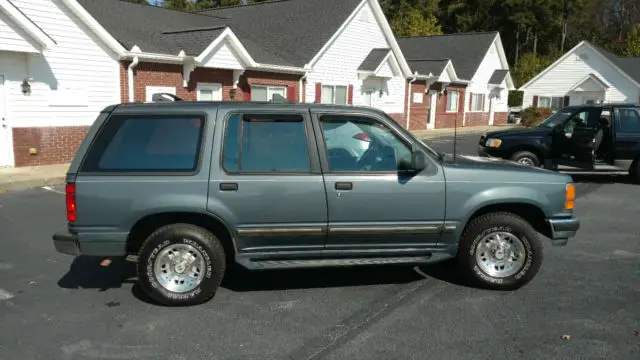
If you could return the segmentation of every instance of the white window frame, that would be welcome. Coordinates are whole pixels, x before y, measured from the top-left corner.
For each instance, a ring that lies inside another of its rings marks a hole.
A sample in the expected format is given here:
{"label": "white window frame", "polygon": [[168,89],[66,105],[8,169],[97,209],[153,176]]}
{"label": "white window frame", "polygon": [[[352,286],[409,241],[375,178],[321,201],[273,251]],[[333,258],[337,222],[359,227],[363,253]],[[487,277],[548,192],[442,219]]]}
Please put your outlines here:
{"label": "white window frame", "polygon": [[[251,86],[252,90],[255,88],[266,88],[267,92],[267,97],[266,101],[271,101],[273,97],[274,89],[279,89],[284,90],[284,97],[287,98],[287,86],[266,85],[258,84],[253,85],[253,83]],[[252,92],[253,95],[253,91]]]}
{"label": "white window frame", "polygon": [[[196,97],[197,95],[197,101],[202,101],[201,98],[201,90],[211,90],[214,95],[212,100],[210,101],[222,101],[222,93],[223,89],[222,84],[218,83],[198,83],[197,86],[197,92]],[[215,93],[219,94],[219,99],[216,99]]]}
{"label": "white window frame", "polygon": [[[447,95],[445,107],[446,107],[446,112],[449,113],[455,113],[459,112],[459,107],[460,107],[459,103],[460,99],[460,92],[456,90],[450,90],[452,91],[447,90]],[[449,102],[451,98],[451,96],[449,96],[453,93],[457,94],[456,95],[456,103],[455,109],[451,109],[449,105]]]}
{"label": "white window frame", "polygon": [[176,95],[176,87],[164,86],[146,86],[145,88],[145,92],[146,102],[149,103],[153,102],[152,99],[153,94],[160,93],[169,93],[173,95]]}
{"label": "white window frame", "polygon": [[[564,96],[539,96],[538,99],[538,103],[537,107],[543,107],[541,106],[540,106],[542,99],[548,99],[549,103],[549,106],[544,107],[546,108],[550,108],[554,110],[559,110],[563,108],[564,106]],[[558,98],[560,102],[560,106],[557,108],[553,108],[553,100]]]}
{"label": "white window frame", "polygon": [[[340,85],[324,84],[324,82],[321,86],[321,103],[326,104],[336,104],[336,88],[339,87],[344,87],[345,89],[345,104],[348,104],[349,100],[349,95],[348,93],[349,89],[349,85]],[[332,98],[332,102],[330,103],[322,102],[323,96],[322,97],[322,92],[325,88],[326,87],[330,87],[333,89]]]}
{"label": "white window frame", "polygon": [[[472,93],[471,96],[472,96],[471,103],[471,108],[470,112],[482,112],[484,107],[485,95],[484,93]],[[478,103],[478,97],[482,98],[481,99]]]}

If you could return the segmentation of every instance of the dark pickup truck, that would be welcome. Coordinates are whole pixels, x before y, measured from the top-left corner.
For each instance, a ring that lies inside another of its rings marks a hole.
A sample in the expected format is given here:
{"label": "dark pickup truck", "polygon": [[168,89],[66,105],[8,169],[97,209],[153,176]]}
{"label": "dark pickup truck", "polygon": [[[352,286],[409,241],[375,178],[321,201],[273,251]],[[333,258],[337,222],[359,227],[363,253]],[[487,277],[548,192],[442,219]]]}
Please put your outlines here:
{"label": "dark pickup truck", "polygon": [[481,156],[497,157],[512,160],[529,166],[542,166],[549,169],[557,169],[559,165],[590,171],[628,171],[636,180],[640,179],[640,104],[604,104],[571,106],[564,108],[555,113],[534,128],[521,128],[490,132],[481,136],[478,151]]}

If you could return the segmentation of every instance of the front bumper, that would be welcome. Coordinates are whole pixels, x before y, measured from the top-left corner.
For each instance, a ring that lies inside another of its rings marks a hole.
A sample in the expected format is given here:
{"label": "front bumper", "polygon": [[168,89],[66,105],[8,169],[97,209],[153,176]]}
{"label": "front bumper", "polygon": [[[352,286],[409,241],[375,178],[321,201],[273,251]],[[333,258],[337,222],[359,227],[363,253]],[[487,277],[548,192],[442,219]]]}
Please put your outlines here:
{"label": "front bumper", "polygon": [[60,253],[68,255],[76,256],[80,256],[80,248],[78,240],[77,235],[70,233],[66,228],[55,233],[52,237],[55,249]]}
{"label": "front bumper", "polygon": [[488,157],[503,158],[500,150],[495,148],[489,148],[484,146],[478,145],[477,150],[478,156],[484,157]]}
{"label": "front bumper", "polygon": [[563,246],[568,243],[568,239],[575,236],[580,227],[580,220],[574,217],[570,217],[568,218],[554,218],[548,219],[551,229],[551,235],[552,245],[557,246]]}

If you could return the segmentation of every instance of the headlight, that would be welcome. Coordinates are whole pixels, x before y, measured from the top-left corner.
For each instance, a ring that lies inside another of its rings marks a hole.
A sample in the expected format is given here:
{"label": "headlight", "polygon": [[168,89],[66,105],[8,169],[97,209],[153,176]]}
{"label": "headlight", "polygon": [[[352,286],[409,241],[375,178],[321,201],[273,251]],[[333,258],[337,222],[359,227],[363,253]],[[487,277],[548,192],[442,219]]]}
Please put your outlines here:
{"label": "headlight", "polygon": [[488,139],[486,142],[486,146],[488,147],[497,148],[501,145],[501,140],[499,139]]}

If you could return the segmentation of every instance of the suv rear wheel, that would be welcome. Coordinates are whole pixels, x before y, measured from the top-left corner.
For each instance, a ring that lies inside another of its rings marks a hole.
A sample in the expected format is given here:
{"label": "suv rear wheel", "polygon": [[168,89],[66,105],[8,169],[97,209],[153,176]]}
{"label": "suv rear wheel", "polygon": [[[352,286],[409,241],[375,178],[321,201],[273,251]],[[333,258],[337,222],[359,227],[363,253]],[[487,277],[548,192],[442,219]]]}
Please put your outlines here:
{"label": "suv rear wheel", "polygon": [[510,157],[510,160],[520,163],[524,165],[538,167],[540,164],[540,160],[537,155],[531,152],[527,151],[519,151],[515,153]]}
{"label": "suv rear wheel", "polygon": [[138,272],[139,282],[146,293],[155,300],[165,305],[196,305],[207,301],[213,297],[221,282],[225,272],[226,263],[224,249],[218,238],[208,230],[189,224],[173,224],[161,227],[151,234],[143,243],[139,253]]}
{"label": "suv rear wheel", "polygon": [[541,265],[543,256],[541,243],[538,234],[526,220],[512,213],[506,212],[499,212],[483,215],[471,221],[463,233],[458,254],[458,260],[461,270],[468,279],[475,284],[485,288],[500,290],[513,290],[521,287],[531,281],[538,271]]}

